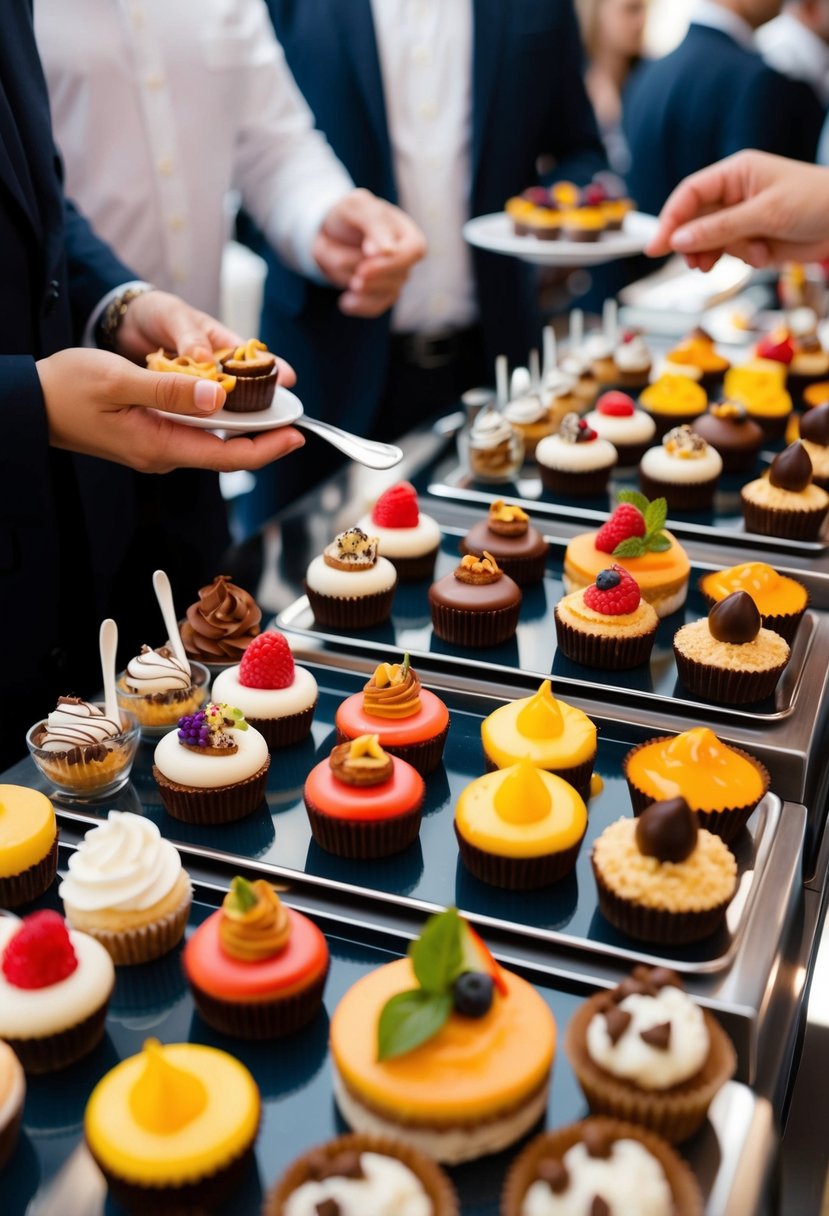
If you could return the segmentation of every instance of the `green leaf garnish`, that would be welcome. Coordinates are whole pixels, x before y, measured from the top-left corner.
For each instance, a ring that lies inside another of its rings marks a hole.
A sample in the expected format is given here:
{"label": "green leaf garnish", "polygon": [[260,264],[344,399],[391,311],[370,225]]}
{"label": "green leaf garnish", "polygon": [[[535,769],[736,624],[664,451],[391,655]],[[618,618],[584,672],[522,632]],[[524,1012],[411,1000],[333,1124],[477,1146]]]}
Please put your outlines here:
{"label": "green leaf garnish", "polygon": [[413,989],[397,994],[388,1001],[381,1012],[378,1028],[378,1060],[383,1061],[408,1053],[433,1037],[449,1019],[453,1006],[452,993],[434,993],[419,989]]}
{"label": "green leaf garnish", "polygon": [[612,555],[616,556],[629,558],[642,556],[646,552],[645,543],[645,538],[639,537],[630,537],[619,543],[614,549]]}
{"label": "green leaf garnish", "polygon": [[617,500],[620,503],[626,503],[634,506],[645,517],[650,504],[646,496],[635,490],[623,490],[618,493]]}
{"label": "green leaf garnish", "polygon": [[663,552],[668,551],[671,547],[671,541],[663,534],[659,534],[650,541],[649,547],[650,551],[657,552]]}
{"label": "green leaf garnish", "polygon": [[632,558],[642,556],[650,552],[663,552],[671,549],[671,542],[662,530],[667,518],[667,504],[664,497],[659,497],[650,502],[644,495],[634,490],[621,490],[617,496],[617,502],[631,504],[642,514],[645,525],[645,535],[641,537],[631,537],[619,543],[613,550],[612,556]]}
{"label": "green leaf garnish", "polygon": [[410,666],[410,656],[408,652],[405,652],[401,670],[405,673],[407,672]]}
{"label": "green leaf garnish", "polygon": [[445,912],[429,917],[420,937],[409,946],[409,953],[416,978],[423,989],[429,993],[442,994],[449,989],[462,970],[463,961],[461,937],[462,923],[456,908],[449,908]]}
{"label": "green leaf garnish", "polygon": [[231,909],[245,914],[259,902],[259,898],[251,883],[241,876],[235,876],[231,883],[229,902]]}
{"label": "green leaf garnish", "polygon": [[644,513],[647,534],[652,534],[659,533],[664,526],[667,518],[667,503],[665,497],[659,497],[649,504]]}

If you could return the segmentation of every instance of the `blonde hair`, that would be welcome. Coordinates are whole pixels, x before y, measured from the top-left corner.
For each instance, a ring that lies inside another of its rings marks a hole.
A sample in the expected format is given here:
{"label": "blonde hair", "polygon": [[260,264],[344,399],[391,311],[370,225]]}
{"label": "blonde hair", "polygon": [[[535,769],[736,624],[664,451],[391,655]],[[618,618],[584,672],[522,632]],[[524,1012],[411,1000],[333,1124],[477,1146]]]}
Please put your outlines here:
{"label": "blonde hair", "polygon": [[582,41],[586,51],[588,60],[592,60],[595,56],[597,47],[598,35],[599,10],[603,0],[575,0],[575,8],[581,32]]}

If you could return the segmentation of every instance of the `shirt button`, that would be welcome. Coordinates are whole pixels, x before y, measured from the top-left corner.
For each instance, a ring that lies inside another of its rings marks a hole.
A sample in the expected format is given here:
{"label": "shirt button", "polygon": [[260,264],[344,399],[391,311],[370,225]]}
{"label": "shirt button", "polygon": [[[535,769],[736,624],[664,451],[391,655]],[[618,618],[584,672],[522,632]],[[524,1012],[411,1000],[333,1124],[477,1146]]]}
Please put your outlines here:
{"label": "shirt button", "polygon": [[167,177],[172,176],[174,169],[174,165],[173,160],[169,157],[165,157],[160,160],[157,167],[160,175]]}
{"label": "shirt button", "polygon": [[165,82],[163,76],[157,73],[150,73],[146,79],[146,84],[148,88],[156,90],[162,88]]}
{"label": "shirt button", "polygon": [[438,112],[438,108],[435,103],[430,101],[422,104],[420,108],[420,113],[421,117],[427,120],[434,120],[437,116]]}
{"label": "shirt button", "polygon": [[60,298],[60,286],[58,280],[51,280],[48,285],[44,296],[43,311],[45,316],[50,316],[54,311]]}
{"label": "shirt button", "polygon": [[184,229],[186,221],[181,215],[174,215],[169,218],[168,223],[168,228],[172,231],[180,231]]}
{"label": "shirt button", "polygon": [[415,63],[419,65],[424,65],[430,62],[431,58],[431,51],[429,47],[420,43],[412,48],[412,58]]}

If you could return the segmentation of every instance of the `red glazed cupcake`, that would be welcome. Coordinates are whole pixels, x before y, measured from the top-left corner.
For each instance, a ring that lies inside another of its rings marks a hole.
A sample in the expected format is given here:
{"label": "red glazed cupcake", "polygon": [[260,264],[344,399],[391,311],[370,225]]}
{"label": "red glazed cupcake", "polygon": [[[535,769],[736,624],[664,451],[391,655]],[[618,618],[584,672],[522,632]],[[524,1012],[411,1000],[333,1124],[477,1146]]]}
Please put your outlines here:
{"label": "red glazed cupcake", "polygon": [[358,521],[358,527],[377,538],[380,552],[395,566],[399,582],[410,582],[432,578],[441,536],[439,525],[432,517],[420,511],[417,494],[410,482],[400,482],[386,490],[377,500],[370,514]]}
{"label": "red glazed cupcake", "polygon": [[492,555],[485,551],[482,557],[466,554],[455,571],[432,584],[428,592],[434,633],[443,640],[456,645],[478,647],[496,646],[509,640],[515,634],[523,594],[517,584],[503,572]]}
{"label": "red glazed cupcake", "polygon": [[262,733],[270,750],[295,744],[307,738],[311,730],[318,694],[317,682],[311,672],[295,664],[288,642],[281,633],[269,630],[255,638],[243,655],[241,663],[220,673],[214,682],[213,693],[217,700],[238,707],[250,725]]}
{"label": "red glazed cupcake", "polygon": [[520,508],[498,499],[491,504],[487,518],[474,525],[460,543],[461,555],[471,554],[476,556],[484,552],[490,553],[496,560],[503,572],[522,588],[542,581],[549,546],[538,531],[530,524],[528,515]]}

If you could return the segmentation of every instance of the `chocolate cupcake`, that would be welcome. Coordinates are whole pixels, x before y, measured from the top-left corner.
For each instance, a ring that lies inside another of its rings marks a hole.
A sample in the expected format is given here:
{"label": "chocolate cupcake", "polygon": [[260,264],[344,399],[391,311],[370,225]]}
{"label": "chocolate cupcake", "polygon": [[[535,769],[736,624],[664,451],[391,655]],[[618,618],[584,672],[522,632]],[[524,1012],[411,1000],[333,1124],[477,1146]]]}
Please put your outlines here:
{"label": "chocolate cupcake", "polygon": [[710,406],[707,412],[692,422],[692,431],[700,436],[721,456],[723,473],[744,472],[752,468],[764,441],[763,429],[750,418],[744,406],[737,402],[724,401]]}
{"label": "chocolate cupcake", "polygon": [[223,668],[239,663],[248,645],[260,632],[262,612],[250,594],[231,580],[231,575],[220,574],[209,584],[199,589],[197,601],[189,606],[180,628],[182,642],[188,657],[210,666]]}
{"label": "chocolate cupcake", "polygon": [[807,411],[799,420],[800,440],[812,463],[812,484],[829,491],[829,401]]}
{"label": "chocolate cupcake", "polygon": [[498,499],[491,504],[487,519],[474,525],[460,543],[461,555],[471,554],[477,556],[485,551],[494,557],[504,574],[511,578],[522,588],[542,581],[549,546],[538,531],[530,524],[528,515],[520,508]]}
{"label": "chocolate cupcake", "polygon": [[228,393],[224,409],[232,412],[255,412],[267,409],[272,401],[278,378],[278,371],[275,358],[259,340],[251,339],[246,344],[226,353],[220,362],[223,371],[236,379],[235,388]]}
{"label": "chocolate cupcake", "polygon": [[389,618],[397,577],[394,566],[379,554],[378,538],[369,536],[361,528],[353,527],[339,534],[320,556],[313,559],[306,572],[305,589],[317,626],[346,630],[357,630],[380,624]]}
{"label": "chocolate cupcake", "polygon": [[766,476],[748,483],[741,491],[742,508],[747,531],[782,538],[807,541],[817,539],[829,509],[829,493],[812,482],[812,466],[810,457],[802,443],[798,440],[776,456]]}
{"label": "chocolate cupcake", "polygon": [[428,592],[434,633],[443,640],[456,645],[476,647],[496,646],[510,639],[516,631],[522,596],[520,588],[511,578],[505,575],[492,555],[486,551],[480,558],[467,553],[455,571],[432,584]]}
{"label": "chocolate cupcake", "polygon": [[759,610],[748,592],[739,589],[712,606],[706,619],[690,622],[674,634],[673,647],[679,678],[692,694],[722,704],[746,704],[761,701],[772,695],[790,656],[789,644],[775,632],[762,628]]}

